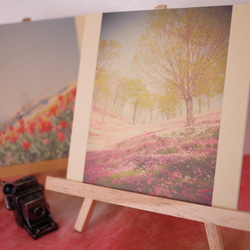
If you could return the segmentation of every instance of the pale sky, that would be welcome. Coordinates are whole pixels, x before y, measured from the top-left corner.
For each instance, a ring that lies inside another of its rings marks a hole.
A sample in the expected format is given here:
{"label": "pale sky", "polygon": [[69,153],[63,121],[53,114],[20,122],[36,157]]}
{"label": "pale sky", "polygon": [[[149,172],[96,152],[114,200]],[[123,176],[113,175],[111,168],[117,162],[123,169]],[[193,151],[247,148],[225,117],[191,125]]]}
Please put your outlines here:
{"label": "pale sky", "polygon": [[59,19],[42,21],[20,23],[16,24],[0,25],[0,117],[0,124],[16,114],[22,104],[26,101],[30,101],[42,94],[40,93],[47,92],[42,97],[50,96],[56,93],[71,83],[77,80],[79,63],[79,53],[75,28],[74,18]]}
{"label": "pale sky", "polygon": [[114,69],[119,69],[122,78],[123,77],[128,76],[134,56],[137,52],[139,41],[142,35],[145,31],[146,26],[144,17],[145,17],[148,11],[137,11],[135,12],[128,12],[106,13],[103,14],[103,18],[101,34],[101,39],[114,40],[119,41],[123,48],[122,54],[121,54],[119,59],[115,60],[112,65]]}

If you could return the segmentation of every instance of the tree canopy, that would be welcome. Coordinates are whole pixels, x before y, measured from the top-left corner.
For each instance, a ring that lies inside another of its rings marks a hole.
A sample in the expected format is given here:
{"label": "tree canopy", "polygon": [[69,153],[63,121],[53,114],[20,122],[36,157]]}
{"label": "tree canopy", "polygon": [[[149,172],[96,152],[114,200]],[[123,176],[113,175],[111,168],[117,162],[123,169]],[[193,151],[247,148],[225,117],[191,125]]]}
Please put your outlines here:
{"label": "tree canopy", "polygon": [[222,93],[224,88],[224,78],[225,72],[231,19],[231,7],[226,7],[214,8],[196,8],[150,11],[148,17],[148,23],[145,34],[141,37],[139,45],[139,50],[134,59],[134,64],[139,78],[144,82],[154,85],[160,85],[165,91],[165,96],[178,96],[179,100],[184,100],[186,106],[187,126],[193,126],[193,98],[203,96],[210,97]]}

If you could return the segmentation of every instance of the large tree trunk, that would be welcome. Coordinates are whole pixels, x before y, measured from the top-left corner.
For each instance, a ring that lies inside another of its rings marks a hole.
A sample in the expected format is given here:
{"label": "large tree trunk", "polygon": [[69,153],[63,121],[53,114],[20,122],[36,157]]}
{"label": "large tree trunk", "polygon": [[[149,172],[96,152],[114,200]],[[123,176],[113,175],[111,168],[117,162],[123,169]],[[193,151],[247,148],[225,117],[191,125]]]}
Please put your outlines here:
{"label": "large tree trunk", "polygon": [[193,112],[193,100],[192,96],[188,96],[185,100],[186,106],[186,114],[187,126],[189,127],[194,125]]}

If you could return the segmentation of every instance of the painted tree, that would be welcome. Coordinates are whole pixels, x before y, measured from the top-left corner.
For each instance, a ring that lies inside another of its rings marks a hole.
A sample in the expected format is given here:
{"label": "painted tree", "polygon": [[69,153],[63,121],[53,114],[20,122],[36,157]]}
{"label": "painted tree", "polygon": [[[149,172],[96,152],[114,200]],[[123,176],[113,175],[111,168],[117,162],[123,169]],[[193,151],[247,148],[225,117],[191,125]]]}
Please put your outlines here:
{"label": "painted tree", "polygon": [[122,50],[122,45],[117,41],[102,39],[100,42],[99,47],[97,63],[96,69],[95,82],[93,97],[93,104],[96,105],[99,101],[99,103],[106,99],[110,94],[111,90],[110,89],[110,80],[112,72],[111,67],[112,64],[116,58],[119,58],[119,56]]}
{"label": "painted tree", "polygon": [[159,102],[159,100],[160,96],[156,93],[151,93],[150,100],[150,117],[149,122],[151,123],[153,120],[153,116],[154,110],[157,105]]}
{"label": "painted tree", "polygon": [[127,85],[127,97],[130,98],[131,101],[130,101],[133,106],[133,124],[135,124],[137,112],[139,107],[142,107],[145,103],[145,94],[147,93],[145,84],[139,79],[131,79],[133,80],[128,81],[126,85]]}
{"label": "painted tree", "polygon": [[139,110],[141,115],[140,122],[142,123],[146,123],[148,119],[146,118],[150,117],[148,115],[148,110],[150,113],[150,109],[152,101],[152,96],[150,92],[146,89],[138,95],[137,100]]}
{"label": "painted tree", "polygon": [[123,107],[124,103],[124,97],[126,97],[126,84],[129,80],[129,79],[125,77],[121,78],[120,77],[118,74],[116,79],[115,79],[114,96],[111,110],[114,111],[118,111],[120,114],[121,112],[121,110],[117,110],[118,106],[119,106],[120,109],[122,104]]}
{"label": "painted tree", "polygon": [[180,103],[180,98],[174,93],[176,92],[169,91],[171,92],[167,93],[159,98],[159,105],[160,113],[165,116],[169,119],[172,117],[175,117],[178,109],[181,104]]}
{"label": "painted tree", "polygon": [[114,111],[114,107],[116,104],[117,98],[119,97],[121,85],[120,80],[119,72],[115,70],[110,69],[109,71],[108,78],[102,83],[106,85],[106,87],[102,92],[102,97],[104,101],[101,105],[104,110],[103,113],[103,118],[102,120],[104,121],[106,115],[108,110],[112,112]]}
{"label": "painted tree", "polygon": [[107,70],[103,70],[102,73],[95,77],[94,91],[93,94],[93,101],[92,101],[94,106],[99,105],[100,105],[105,97],[107,92],[109,92],[108,79],[109,81],[109,74],[105,71]]}
{"label": "painted tree", "polygon": [[148,19],[148,25],[144,34],[140,40],[138,53],[134,59],[136,71],[144,82],[148,81],[152,85],[159,85],[165,88],[166,95],[172,92],[182,100],[184,100],[186,108],[187,126],[191,126],[194,124],[193,115],[193,99],[199,95],[206,95],[213,96],[223,92],[224,81],[231,17],[231,7],[217,7],[213,8],[198,8],[167,10],[162,10],[149,12]]}
{"label": "painted tree", "polygon": [[114,59],[119,58],[119,56],[122,50],[122,46],[118,41],[102,39],[100,42],[99,46],[97,63],[96,72],[96,76],[98,76],[103,73],[104,69],[106,72],[109,65],[112,64],[112,63]]}
{"label": "painted tree", "polygon": [[[127,83],[129,80],[129,79],[125,77],[126,78],[120,78],[116,83],[116,89],[113,101],[113,106],[111,111],[117,113],[117,114],[121,114],[126,116],[126,105],[128,101],[128,97],[127,96],[128,94]],[[124,113],[125,111],[125,115]]]}

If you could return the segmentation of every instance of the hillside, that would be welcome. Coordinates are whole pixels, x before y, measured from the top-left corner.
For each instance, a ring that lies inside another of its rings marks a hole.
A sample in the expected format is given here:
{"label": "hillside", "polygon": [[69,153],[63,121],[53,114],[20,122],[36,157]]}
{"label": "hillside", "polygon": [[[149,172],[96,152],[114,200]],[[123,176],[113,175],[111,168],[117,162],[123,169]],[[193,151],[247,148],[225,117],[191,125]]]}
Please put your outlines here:
{"label": "hillside", "polygon": [[191,127],[186,127],[186,122],[184,117],[169,120],[153,124],[140,124],[134,125],[129,121],[113,114],[106,114],[108,123],[100,121],[100,113],[101,109],[93,109],[90,125],[95,130],[90,129],[90,134],[86,156],[84,175],[84,181],[88,183],[152,195],[199,203],[207,205],[211,205],[219,135],[220,123],[220,111],[212,111],[195,115],[195,126]]}
{"label": "hillside", "polygon": [[[92,107],[90,123],[89,134],[88,147],[88,151],[96,150],[100,150],[109,148],[110,149],[116,144],[124,140],[149,135],[156,134],[169,133],[186,127],[186,118],[184,117],[177,118],[166,120],[162,122],[147,124],[133,124],[132,120],[127,119],[124,117],[114,113],[105,113],[105,121],[102,120],[104,110],[100,107]],[[195,127],[200,127],[211,126],[209,127],[219,126],[220,122],[221,110],[214,110],[212,111],[208,111],[194,116],[195,122]]]}

